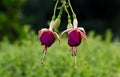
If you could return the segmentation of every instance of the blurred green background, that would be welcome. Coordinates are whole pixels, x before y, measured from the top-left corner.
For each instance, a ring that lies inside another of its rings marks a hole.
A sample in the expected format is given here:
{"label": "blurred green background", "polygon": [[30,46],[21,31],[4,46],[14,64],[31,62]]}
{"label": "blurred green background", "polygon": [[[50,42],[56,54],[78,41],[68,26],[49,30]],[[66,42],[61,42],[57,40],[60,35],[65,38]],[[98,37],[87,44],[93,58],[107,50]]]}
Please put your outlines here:
{"label": "blurred green background", "polygon": [[[79,21],[79,26],[80,26],[84,27],[87,32],[87,34],[89,41],[87,45],[84,40],[83,40],[81,44],[77,49],[78,49],[77,56],[77,63],[78,67],[76,70],[74,67],[74,57],[72,57],[70,52],[70,48],[67,44],[67,35],[65,35],[61,38],[61,42],[59,46],[57,39],[54,45],[49,48],[45,59],[45,63],[42,65],[40,64],[41,60],[42,52],[44,47],[40,45],[39,39],[37,35],[38,30],[44,27],[48,27],[48,22],[50,21],[53,14],[53,8],[55,4],[56,0],[0,0],[0,77],[120,77],[120,38],[120,0],[71,0],[71,3]],[[66,29],[67,21],[66,13],[64,13],[62,18],[62,22],[59,28],[59,33],[64,30]]]}

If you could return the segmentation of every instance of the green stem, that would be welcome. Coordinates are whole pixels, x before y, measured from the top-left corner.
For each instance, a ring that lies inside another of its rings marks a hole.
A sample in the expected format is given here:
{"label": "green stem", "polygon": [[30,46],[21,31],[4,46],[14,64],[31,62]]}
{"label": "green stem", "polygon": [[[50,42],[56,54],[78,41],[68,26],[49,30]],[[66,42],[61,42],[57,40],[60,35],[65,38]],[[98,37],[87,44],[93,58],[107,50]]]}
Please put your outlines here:
{"label": "green stem", "polygon": [[57,7],[59,0],[57,0],[54,8],[54,12],[52,18],[52,20],[55,20],[55,16]]}
{"label": "green stem", "polygon": [[68,24],[71,24],[71,18],[69,13],[65,4],[64,3],[64,8],[66,12],[68,15]]}
{"label": "green stem", "polygon": [[61,6],[59,14],[58,13],[58,17],[60,20],[63,12],[63,6]]}
{"label": "green stem", "polygon": [[73,18],[76,18],[76,15],[73,10],[70,0],[68,0],[69,5],[73,15]]}
{"label": "green stem", "polygon": [[68,15],[69,17],[70,15],[67,9],[66,5],[64,5],[64,8],[66,12]]}

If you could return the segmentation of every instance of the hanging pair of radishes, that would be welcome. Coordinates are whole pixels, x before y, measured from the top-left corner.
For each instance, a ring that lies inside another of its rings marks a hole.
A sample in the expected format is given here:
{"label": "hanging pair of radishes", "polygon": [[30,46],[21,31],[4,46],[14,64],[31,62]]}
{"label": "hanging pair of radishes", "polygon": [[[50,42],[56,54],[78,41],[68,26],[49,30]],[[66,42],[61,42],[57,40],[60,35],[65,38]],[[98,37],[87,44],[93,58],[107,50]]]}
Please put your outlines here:
{"label": "hanging pair of radishes", "polygon": [[[40,30],[39,31],[38,33],[39,39],[42,45],[46,46],[45,47],[43,51],[43,54],[41,63],[43,64],[43,62],[45,55],[47,51],[47,48],[51,46],[55,41],[55,40],[57,37],[59,41],[60,40],[59,37],[59,35],[55,32],[53,31],[53,27],[59,26],[61,21],[62,12],[65,10],[65,11],[68,15],[68,22],[67,29],[60,34],[63,35],[66,31],[68,34],[68,44],[71,48],[72,57],[73,56],[75,56],[75,60],[76,62],[76,58],[77,48],[76,47],[80,45],[82,38],[84,38],[87,42],[87,38],[84,28],[80,27],[78,27],[78,22],[76,16],[76,15],[73,10],[71,5],[70,0],[66,1],[67,0],[60,0],[62,1],[57,0],[55,5],[54,12],[52,19],[50,23],[49,29],[45,28],[44,28]],[[60,8],[60,9],[57,19],[55,15],[56,15],[56,9],[59,2],[63,3],[62,4]],[[69,12],[67,8],[69,7],[70,8],[72,12],[73,22],[72,24],[71,22],[71,17]]]}

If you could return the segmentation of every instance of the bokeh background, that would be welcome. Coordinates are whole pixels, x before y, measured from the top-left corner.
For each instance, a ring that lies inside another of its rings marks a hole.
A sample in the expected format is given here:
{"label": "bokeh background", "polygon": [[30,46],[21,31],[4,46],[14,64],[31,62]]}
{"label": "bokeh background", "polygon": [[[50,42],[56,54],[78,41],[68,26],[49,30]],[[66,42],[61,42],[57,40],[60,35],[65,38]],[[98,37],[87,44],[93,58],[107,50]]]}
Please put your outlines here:
{"label": "bokeh background", "polygon": [[[26,25],[30,26],[31,29],[36,31],[36,34],[38,30],[44,27],[48,27],[48,21],[50,21],[53,14],[53,10],[56,0],[18,0],[0,0],[0,35],[1,35],[0,39],[1,39],[7,36],[10,40],[14,40],[24,35],[24,33],[22,30],[23,26]],[[120,37],[120,0],[71,0],[71,3],[79,21],[79,26],[81,26],[85,28],[87,32],[91,30],[94,30],[96,33],[104,35],[106,30],[109,29],[113,32],[114,37]],[[66,16],[68,15],[64,14],[62,18],[62,22],[60,28],[59,26],[59,30],[60,32],[66,29],[67,21]]]}
{"label": "bokeh background", "polygon": [[[61,38],[60,44],[58,43],[58,39],[50,48],[49,47],[46,55],[45,60],[43,65],[39,62],[41,62],[42,53],[44,46],[41,45],[37,34],[40,29],[44,27],[49,27],[48,25],[51,18],[53,14],[53,10],[56,0],[0,0],[0,77],[120,77],[120,0],[70,0],[74,10],[76,14],[79,21],[79,26],[80,26],[84,27],[87,33],[88,41],[87,45],[84,39],[82,41],[81,45],[77,47],[77,69],[74,68],[74,58],[75,57],[71,56],[70,48],[67,43],[67,35],[64,34]],[[66,29],[67,21],[67,14],[64,12],[62,19],[61,25],[60,25],[58,34],[59,34],[64,30]]]}

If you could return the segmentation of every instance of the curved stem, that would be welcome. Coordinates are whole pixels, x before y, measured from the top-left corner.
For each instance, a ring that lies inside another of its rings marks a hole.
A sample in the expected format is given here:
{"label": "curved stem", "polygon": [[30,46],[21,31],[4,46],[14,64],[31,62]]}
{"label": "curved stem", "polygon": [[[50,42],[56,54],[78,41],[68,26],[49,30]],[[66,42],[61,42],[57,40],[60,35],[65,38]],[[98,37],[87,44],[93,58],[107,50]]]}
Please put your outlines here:
{"label": "curved stem", "polygon": [[66,12],[68,15],[68,24],[71,24],[71,18],[67,8],[65,4],[64,3],[64,8]]}
{"label": "curved stem", "polygon": [[59,12],[58,17],[60,20],[63,12],[63,5],[62,5]]}
{"label": "curved stem", "polygon": [[57,0],[54,8],[54,12],[53,15],[52,20],[55,20],[55,16],[57,7],[59,0]]}
{"label": "curved stem", "polygon": [[65,10],[68,15],[69,17],[70,15],[65,4],[64,3],[64,8]]}
{"label": "curved stem", "polygon": [[69,5],[71,10],[73,14],[73,18],[76,18],[76,15],[73,10],[70,0],[68,0]]}

